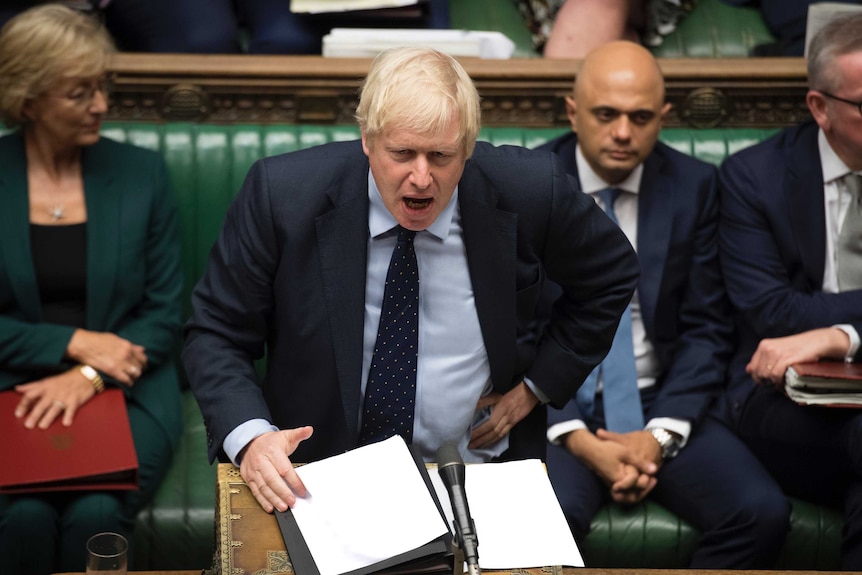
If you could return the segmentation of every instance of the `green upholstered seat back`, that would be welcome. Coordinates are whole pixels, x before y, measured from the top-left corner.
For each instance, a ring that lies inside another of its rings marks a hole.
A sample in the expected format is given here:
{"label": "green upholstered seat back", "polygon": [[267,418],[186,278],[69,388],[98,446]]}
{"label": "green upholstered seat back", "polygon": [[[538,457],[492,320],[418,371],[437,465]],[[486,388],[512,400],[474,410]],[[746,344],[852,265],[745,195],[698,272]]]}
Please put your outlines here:
{"label": "green upholstered seat back", "polygon": [[[765,25],[759,11],[754,8],[730,6],[719,0],[693,0],[694,8],[664,40],[661,45],[651,49],[655,56],[663,58],[686,57],[707,58],[746,57],[752,47],[758,44],[771,42],[775,39]],[[539,57],[533,47],[530,33],[518,10],[517,0],[449,0],[450,10],[450,26],[455,29],[490,30],[503,32],[516,44],[514,57]]]}
{"label": "green upholstered seat back", "polygon": [[[328,142],[359,138],[358,127],[350,125],[224,125],[181,123],[156,124],[113,123],[105,126],[104,136],[162,152],[167,164],[179,212],[187,295],[204,270],[209,252],[219,232],[226,209],[240,188],[250,166],[255,160],[263,157],[297,150]],[[662,132],[661,139],[675,148],[717,165],[727,154],[762,140],[771,131],[743,129],[715,129],[707,130],[669,129]],[[566,128],[527,128],[485,127],[479,137],[497,145],[510,144],[535,147],[554,137],[566,132]]]}
{"label": "green upholstered seat back", "polygon": [[[167,164],[179,212],[187,295],[204,270],[209,252],[219,232],[226,209],[240,188],[250,166],[255,160],[263,157],[297,150],[328,142],[359,138],[358,127],[350,125],[223,125],[180,123],[158,124],[114,123],[106,125],[103,131],[105,136],[162,152]],[[712,129],[708,130],[668,129],[662,132],[661,139],[675,148],[718,165],[727,154],[762,140],[771,131],[748,129]],[[566,128],[527,128],[485,127],[479,137],[497,145],[510,144],[535,147],[565,132]]]}

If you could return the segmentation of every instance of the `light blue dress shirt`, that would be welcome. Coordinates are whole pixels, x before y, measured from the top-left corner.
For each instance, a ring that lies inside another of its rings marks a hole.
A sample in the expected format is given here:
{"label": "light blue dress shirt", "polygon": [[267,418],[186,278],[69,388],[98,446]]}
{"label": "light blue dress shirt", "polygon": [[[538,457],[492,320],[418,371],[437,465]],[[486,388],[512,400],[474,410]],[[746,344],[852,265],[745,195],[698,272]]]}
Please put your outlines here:
{"label": "light blue dress shirt", "polygon": [[[471,430],[490,416],[490,407],[479,412],[475,408],[478,400],[492,391],[489,363],[479,322],[468,268],[456,188],[449,203],[430,227],[416,234],[414,244],[420,276],[419,347],[413,441],[426,461],[436,461],[436,451],[442,444],[456,444],[465,462],[485,462],[499,455],[508,448],[508,436],[480,450],[467,449]],[[399,224],[386,208],[370,170],[368,176],[369,208],[369,228],[361,389],[363,397],[377,332],[386,275],[396,238],[393,228]],[[228,434],[223,445],[225,453],[238,465],[237,455],[252,439],[266,432],[279,430],[265,419],[255,419],[242,423]],[[536,392],[532,382],[527,383]],[[360,405],[359,416],[364,412]]]}
{"label": "light blue dress shirt", "polygon": [[[491,392],[490,368],[478,318],[464,243],[456,188],[449,203],[428,229],[417,233],[414,242],[419,272],[419,344],[413,441],[426,461],[436,461],[436,450],[445,443],[456,444],[465,462],[488,461],[508,448],[508,437],[482,450],[467,450],[471,427],[489,415],[490,409],[477,414],[475,407],[479,398]],[[370,205],[368,259],[366,281],[362,387],[363,397],[376,338],[387,271],[396,240],[393,229],[399,224],[385,206],[370,171],[368,183]]]}

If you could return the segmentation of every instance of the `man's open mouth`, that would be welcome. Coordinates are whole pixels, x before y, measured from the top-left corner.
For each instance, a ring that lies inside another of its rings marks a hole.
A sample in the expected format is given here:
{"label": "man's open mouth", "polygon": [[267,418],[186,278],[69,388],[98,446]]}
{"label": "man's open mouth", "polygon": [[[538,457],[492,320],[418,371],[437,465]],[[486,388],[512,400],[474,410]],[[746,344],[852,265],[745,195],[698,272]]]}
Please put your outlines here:
{"label": "man's open mouth", "polygon": [[424,198],[420,199],[414,198],[404,198],[405,205],[410,209],[414,209],[418,210],[427,207],[432,202],[432,198]]}

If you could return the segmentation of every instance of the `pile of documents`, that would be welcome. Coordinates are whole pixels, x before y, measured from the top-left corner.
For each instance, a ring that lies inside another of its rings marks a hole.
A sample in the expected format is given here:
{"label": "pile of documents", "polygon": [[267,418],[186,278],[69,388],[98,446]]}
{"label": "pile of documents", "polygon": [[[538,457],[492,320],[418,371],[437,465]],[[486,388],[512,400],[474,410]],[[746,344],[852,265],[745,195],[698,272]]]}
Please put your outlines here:
{"label": "pile of documents", "polygon": [[[416,452],[409,449],[401,437],[395,437],[297,468],[297,472],[308,490],[308,495],[298,500],[293,508],[276,516],[295,571],[299,575],[367,575],[400,567],[400,572],[440,569],[451,574],[452,511],[446,489],[434,466],[428,469]],[[584,564],[541,461],[524,460],[511,462],[466,465],[465,487],[479,540],[479,563],[483,569],[508,569],[567,565],[582,568]]]}
{"label": "pile of documents", "polygon": [[790,398],[798,403],[806,405],[826,405],[838,407],[853,407],[862,406],[862,365],[840,361],[823,361],[797,364],[788,368],[785,378],[785,391]]}
{"label": "pile of documents", "polygon": [[407,46],[429,47],[454,56],[493,59],[507,59],[512,57],[515,49],[515,43],[500,32],[486,31],[419,29],[347,28],[333,28],[323,39],[322,55],[330,57],[361,57],[372,58],[385,49]]}

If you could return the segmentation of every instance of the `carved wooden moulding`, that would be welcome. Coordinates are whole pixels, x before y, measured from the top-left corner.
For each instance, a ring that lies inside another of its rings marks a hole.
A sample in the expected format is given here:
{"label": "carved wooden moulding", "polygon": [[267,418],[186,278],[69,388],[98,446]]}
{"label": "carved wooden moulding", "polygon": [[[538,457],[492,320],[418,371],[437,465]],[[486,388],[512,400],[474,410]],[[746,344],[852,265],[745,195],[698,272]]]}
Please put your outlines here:
{"label": "carved wooden moulding", "polygon": [[[352,124],[359,85],[370,62],[365,59],[334,59],[313,57],[184,56],[121,54],[114,68],[117,78],[108,116],[113,121],[180,121],[230,123]],[[710,128],[717,127],[782,127],[809,118],[805,103],[806,81],[804,63],[798,59],[678,60],[662,61],[667,87],[667,99],[674,105],[665,125],[676,127]],[[577,62],[530,59],[491,61],[468,59],[463,62],[482,96],[483,124],[490,126],[536,127],[562,127],[568,125],[563,97],[571,92]]]}

